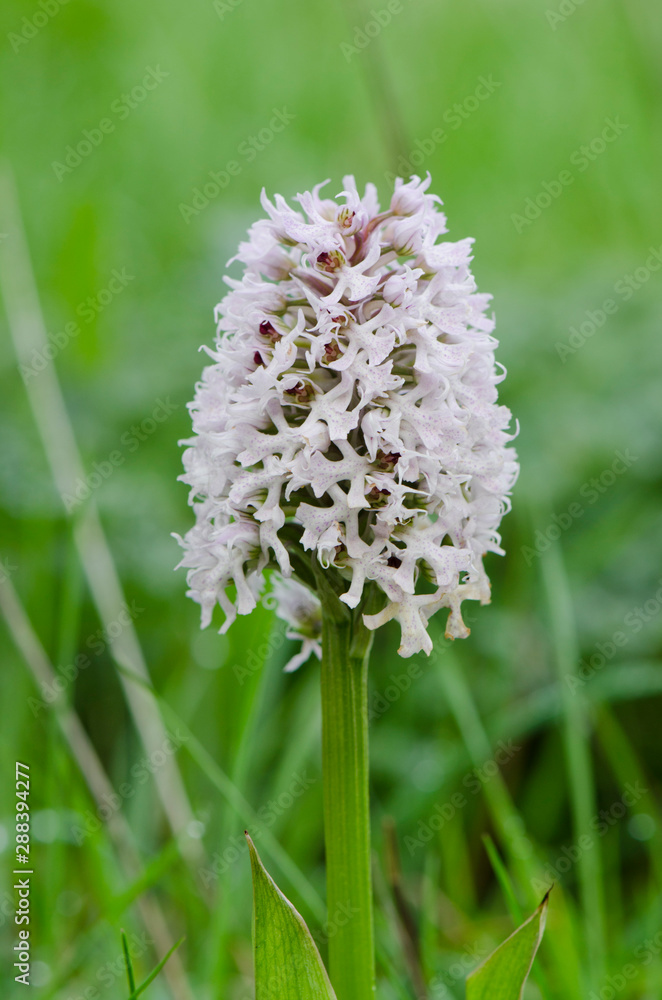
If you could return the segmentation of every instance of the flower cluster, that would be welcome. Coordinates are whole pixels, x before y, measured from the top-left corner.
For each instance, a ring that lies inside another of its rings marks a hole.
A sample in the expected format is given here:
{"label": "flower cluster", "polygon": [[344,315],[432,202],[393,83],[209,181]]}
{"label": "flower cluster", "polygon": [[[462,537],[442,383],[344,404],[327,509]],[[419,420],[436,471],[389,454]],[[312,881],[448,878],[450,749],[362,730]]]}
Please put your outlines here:
{"label": "flower cluster", "polygon": [[261,198],[267,217],[254,224],[235,258],[245,266],[242,280],[225,279],[231,289],[217,308],[218,336],[190,408],[196,436],[185,443],[184,469],[197,522],[182,541],[190,595],[201,604],[203,626],[209,623],[217,601],[226,614],[223,632],[237,615],[253,610],[269,566],[279,569],[281,599],[293,572],[283,528],[296,525],[298,544],[347,582],[342,600],[352,608],[360,603],[366,582],[374,581],[384,594],[384,610],[363,618],[371,630],[394,618],[402,627],[401,656],[432,649],[426,622],[439,608],[449,608],[447,636],[467,636],[460,609],[463,599],[489,602],[489,583],[482,564],[485,552],[501,552],[498,528],[518,471],[507,409],[497,403],[497,385],[504,376],[494,361],[493,319],[485,314],[490,296],[478,293],[469,267],[472,241],[438,242],[447,225],[437,197],[428,193],[428,179],[397,180],[389,207],[381,212],[373,185],[360,197],[353,178],[346,176],[340,201],[322,197],[321,185],[297,198],[302,211],[293,210],[282,197]]}

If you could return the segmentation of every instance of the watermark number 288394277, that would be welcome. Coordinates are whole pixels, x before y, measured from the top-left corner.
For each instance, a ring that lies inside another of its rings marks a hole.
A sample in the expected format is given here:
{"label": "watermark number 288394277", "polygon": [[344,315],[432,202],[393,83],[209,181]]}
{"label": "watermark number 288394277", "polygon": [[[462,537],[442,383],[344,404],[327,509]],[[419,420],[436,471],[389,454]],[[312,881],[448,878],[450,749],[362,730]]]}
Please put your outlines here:
{"label": "watermark number 288394277", "polygon": [[14,882],[14,890],[16,894],[16,904],[14,921],[18,929],[18,938],[13,948],[14,955],[15,981],[26,985],[30,984],[30,883],[33,872],[30,856],[30,810],[29,801],[30,787],[29,766],[16,761],[15,778],[16,804],[15,823],[16,833],[15,868],[13,874],[17,876]]}

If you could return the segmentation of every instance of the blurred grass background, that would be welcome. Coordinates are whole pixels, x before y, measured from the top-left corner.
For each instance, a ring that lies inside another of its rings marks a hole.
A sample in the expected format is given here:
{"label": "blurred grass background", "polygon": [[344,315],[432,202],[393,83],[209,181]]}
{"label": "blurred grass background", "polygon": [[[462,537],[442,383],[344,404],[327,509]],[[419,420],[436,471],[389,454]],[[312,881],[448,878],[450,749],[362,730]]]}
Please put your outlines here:
{"label": "blurred grass background", "polygon": [[[79,330],[46,367],[57,370],[87,473],[118,450],[122,460],[70,519],[64,513],[26,396],[3,311],[0,365],[3,455],[0,464],[0,557],[49,657],[61,673],[82,651],[91,662],[65,690],[116,791],[127,781],[133,792],[121,801],[145,874],[127,880],[105,824],[76,845],[73,832],[98,812],[52,712],[29,707],[40,694],[2,619],[0,836],[3,997],[21,989],[12,982],[13,760],[33,767],[33,995],[64,1000],[125,998],[118,927],[134,935],[137,975],[144,976],[163,952],[140,939],[145,927],[135,899],[146,894],[162,911],[172,939],[187,934],[180,954],[190,990],[159,978],[150,995],[241,1000],[251,998],[250,871],[240,832],[262,826],[264,860],[320,938],[323,867],[317,666],[282,675],[289,649],[268,608],[238,622],[226,637],[200,632],[170,533],[190,526],[177,441],[190,433],[186,407],[205,359],[196,350],[213,339],[213,306],[222,297],[224,265],[259,210],[260,189],[290,196],[329,176],[334,193],[346,172],[377,183],[385,200],[400,156],[431,176],[448,214],[451,239],[476,236],[475,272],[480,289],[493,292],[506,379],[501,396],[519,420],[522,473],[504,529],[506,560],[490,559],[495,604],[472,614],[473,637],[448,649],[441,636],[431,661],[397,659],[397,629],[379,633],[373,658],[373,795],[380,943],[384,998],[412,996],[389,879],[382,822],[395,816],[405,895],[419,923],[421,960],[431,999],[462,996],[466,969],[511,931],[518,905],[526,913],[555,879],[547,938],[530,997],[569,998],[656,1000],[662,995],[660,778],[662,516],[660,512],[660,281],[650,249],[662,252],[659,12],[649,0],[517,0],[461,2],[402,0],[373,39],[370,25],[387,4],[196,0],[192,4],[5,0],[1,13],[3,153],[13,170],[47,329],[54,338],[74,320]],[[170,732],[192,733],[175,753],[194,816],[177,846],[167,825],[107,642],[88,644],[110,622],[99,619],[74,542],[72,528],[97,504],[154,683]],[[194,215],[195,192],[234,159],[240,168]],[[0,248],[8,274],[20,242],[4,204]],[[510,896],[495,877],[482,837],[490,833],[512,881]],[[114,126],[79,162],[64,159],[105,118]],[[492,759],[500,741],[518,747],[495,776]],[[560,679],[597,655],[585,685]],[[294,118],[278,133],[268,131],[276,109]],[[573,178],[558,195],[544,197],[564,169]],[[621,805],[627,784],[644,789],[633,806]],[[610,472],[618,451],[634,457],[624,472]],[[167,420],[149,423],[159,400],[172,408]],[[119,293],[105,294],[115,270],[126,275]],[[154,89],[135,92],[151,69]],[[35,395],[49,375],[30,377]],[[607,118],[618,125],[602,143]],[[608,298],[617,308],[599,319]]]}

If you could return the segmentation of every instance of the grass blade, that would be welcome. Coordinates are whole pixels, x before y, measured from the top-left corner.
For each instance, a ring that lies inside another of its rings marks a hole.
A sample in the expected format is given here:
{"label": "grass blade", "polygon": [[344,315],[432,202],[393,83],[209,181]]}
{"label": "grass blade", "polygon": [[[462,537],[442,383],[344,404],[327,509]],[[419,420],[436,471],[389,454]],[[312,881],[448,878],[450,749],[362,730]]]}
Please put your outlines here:
{"label": "grass blade", "polygon": [[500,886],[510,914],[514,921],[518,924],[522,923],[523,915],[522,910],[517,898],[512,881],[504,863],[492,839],[488,834],[484,834],[482,838],[493,870]]}
{"label": "grass blade", "polygon": [[153,981],[158,975],[174,952],[181,946],[185,938],[181,937],[169,950],[164,957],[139,987],[130,994],[128,1000],[136,1000]]}
{"label": "grass blade", "polygon": [[130,955],[128,947],[128,943],[125,931],[122,928],[121,935],[122,946],[130,994],[134,993],[136,988],[135,983],[135,979]]}
{"label": "grass blade", "polygon": [[[559,547],[554,545],[543,557],[542,570],[550,608],[551,630],[564,718],[564,740],[567,772],[573,817],[574,837],[577,842],[584,836],[591,836],[593,818],[597,812],[597,806],[589,736],[590,722],[581,692],[572,688],[568,681],[580,659],[575,629],[570,591]],[[597,839],[592,836],[593,849],[581,852],[577,865],[582,902],[584,930],[588,955],[588,988],[597,989],[604,976],[606,961],[605,926],[606,922],[602,880],[601,848]]]}

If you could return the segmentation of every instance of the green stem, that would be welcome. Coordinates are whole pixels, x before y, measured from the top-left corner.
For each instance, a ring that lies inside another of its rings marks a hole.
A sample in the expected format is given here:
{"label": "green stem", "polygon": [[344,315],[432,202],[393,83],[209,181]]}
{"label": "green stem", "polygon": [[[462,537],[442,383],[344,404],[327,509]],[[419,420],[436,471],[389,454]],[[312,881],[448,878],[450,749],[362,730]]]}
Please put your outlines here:
{"label": "green stem", "polygon": [[371,636],[365,628],[359,615],[351,615],[331,594],[323,595],[323,651],[321,672],[322,734],[329,954],[329,974],[338,1000],[370,1000],[375,990],[373,908],[370,851],[369,773],[367,691],[367,667]]}

